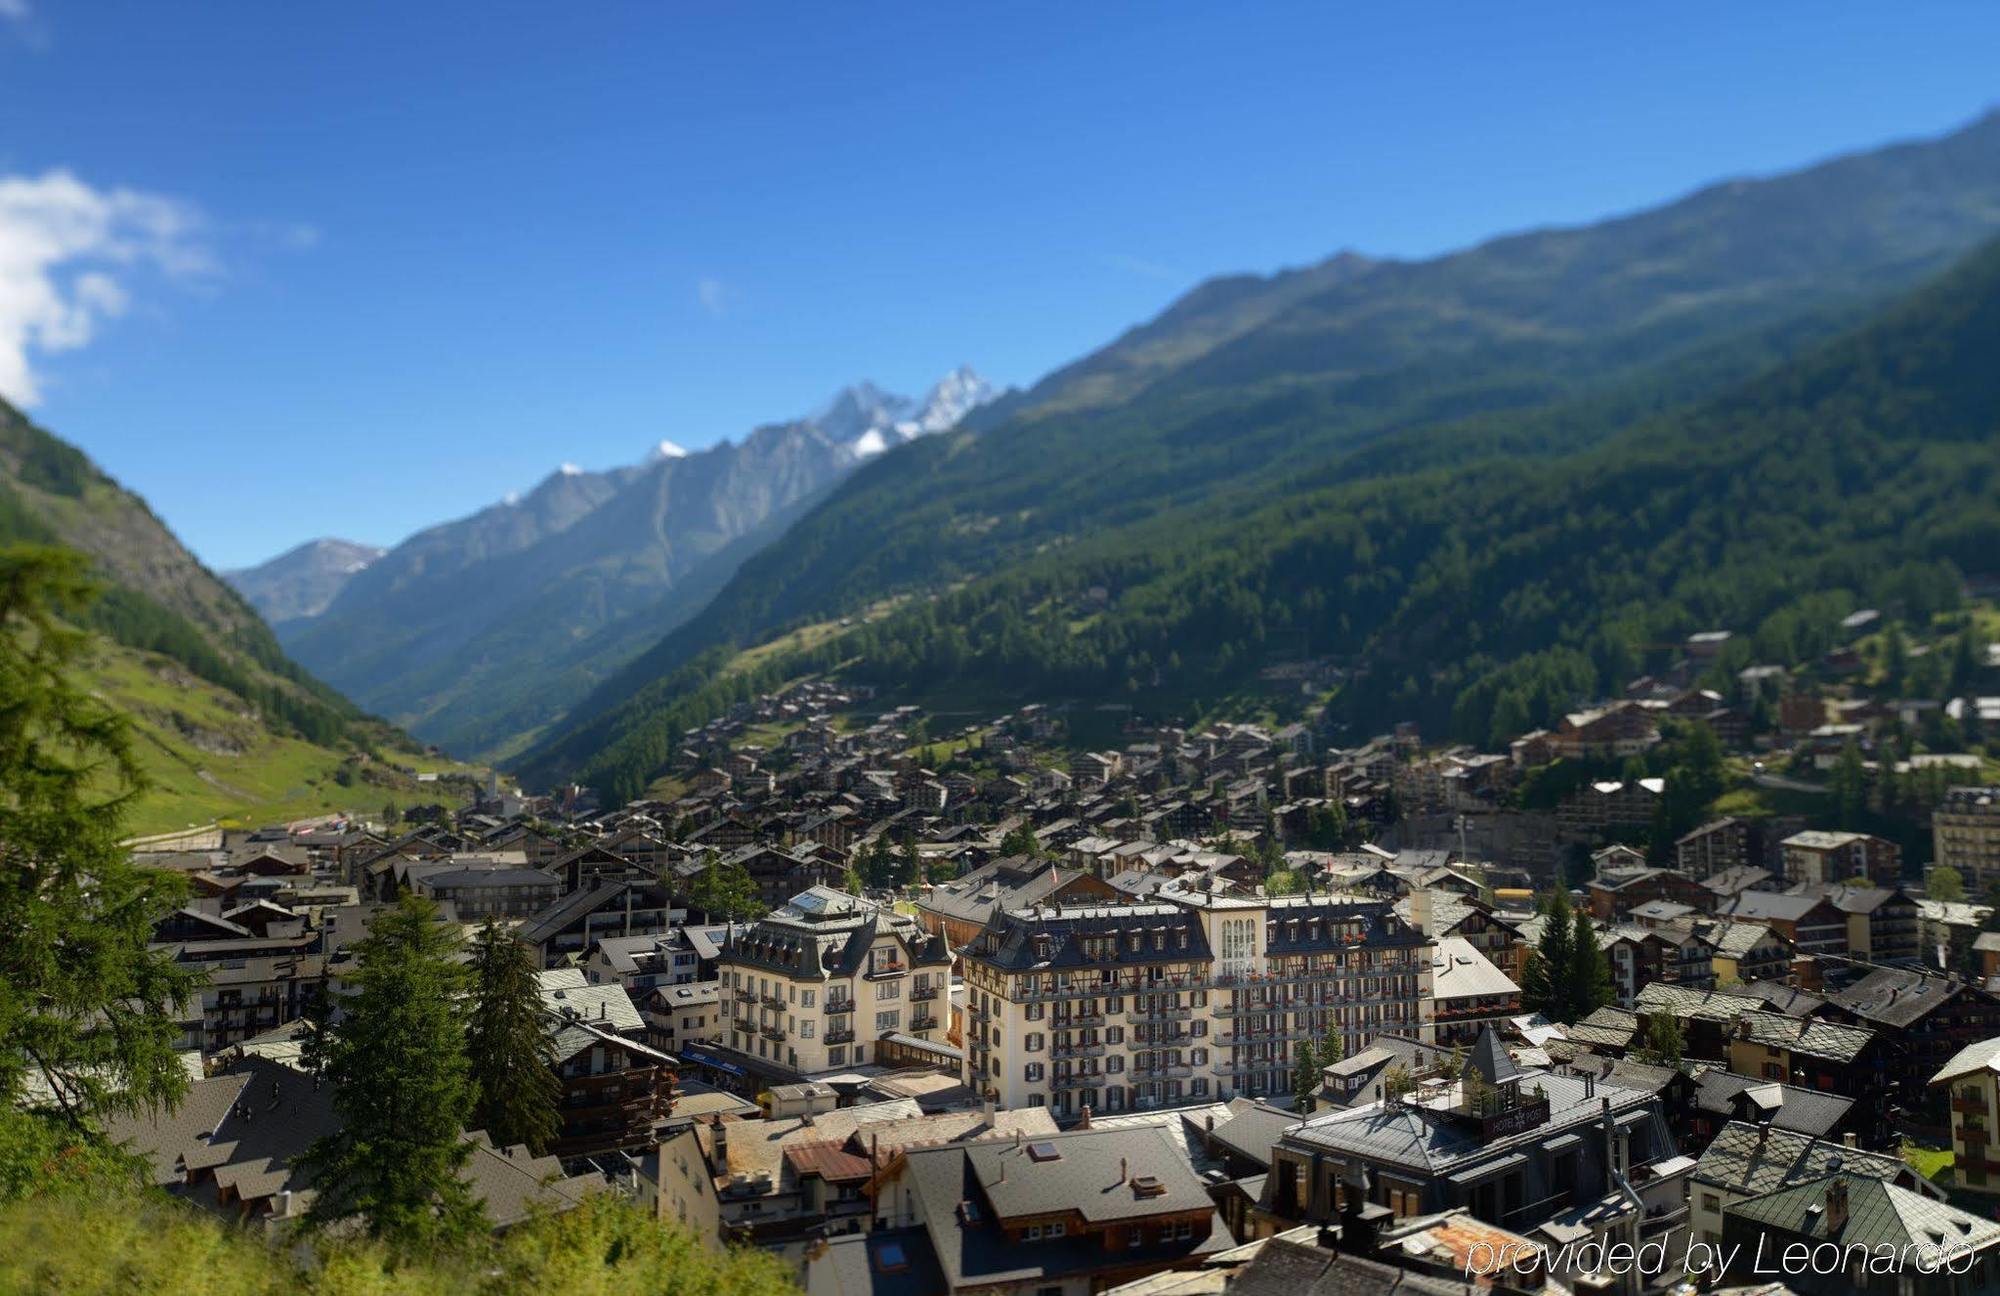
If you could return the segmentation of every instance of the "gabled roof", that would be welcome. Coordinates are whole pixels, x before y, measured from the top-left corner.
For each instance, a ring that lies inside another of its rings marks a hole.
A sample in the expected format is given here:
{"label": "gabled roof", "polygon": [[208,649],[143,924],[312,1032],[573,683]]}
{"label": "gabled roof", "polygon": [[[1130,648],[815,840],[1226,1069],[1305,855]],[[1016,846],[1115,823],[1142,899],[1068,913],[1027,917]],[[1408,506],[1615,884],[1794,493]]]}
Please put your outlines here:
{"label": "gabled roof", "polygon": [[[1727,1212],[1765,1226],[1808,1238],[1837,1242],[1844,1249],[1850,1246],[1902,1248],[1912,1244],[1966,1251],[1983,1250],[2000,1243],[2000,1225],[1890,1183],[1843,1168],[1839,1172],[1725,1207]],[[1830,1227],[1830,1214],[1826,1209],[1827,1190],[1836,1180],[1845,1185],[1848,1198],[1846,1219],[1837,1227]]]}
{"label": "gabled roof", "polygon": [[1853,1062],[1875,1037],[1875,1031],[1813,1019],[1802,1019],[1762,1010],[1743,1013],[1737,1020],[1737,1029],[1741,1038],[1771,1047],[1839,1063]]}
{"label": "gabled roof", "polygon": [[1854,1105],[1853,1099],[1816,1090],[1741,1076],[1716,1068],[1704,1072],[1695,1083],[1695,1105],[1701,1110],[1715,1115],[1735,1116],[1742,1098],[1753,1108],[1768,1113],[1768,1121],[1774,1128],[1822,1139],[1838,1126]]}
{"label": "gabled roof", "polygon": [[1789,1185],[1837,1171],[1903,1182],[1913,1188],[1942,1193],[1898,1157],[1850,1148],[1795,1131],[1732,1121],[1719,1132],[1698,1160],[1691,1178],[1749,1196],[1768,1193]]}
{"label": "gabled roof", "polygon": [[1891,1027],[1908,1027],[1964,994],[1985,997],[1984,991],[1951,977],[1903,969],[1883,967],[1875,969],[1854,984],[1829,996],[1829,1002],[1866,1022]]}
{"label": "gabled roof", "polygon": [[1930,1080],[1930,1084],[1939,1084],[1968,1075],[1989,1072],[2000,1073],[2000,1036],[1967,1045],[1958,1051]]}

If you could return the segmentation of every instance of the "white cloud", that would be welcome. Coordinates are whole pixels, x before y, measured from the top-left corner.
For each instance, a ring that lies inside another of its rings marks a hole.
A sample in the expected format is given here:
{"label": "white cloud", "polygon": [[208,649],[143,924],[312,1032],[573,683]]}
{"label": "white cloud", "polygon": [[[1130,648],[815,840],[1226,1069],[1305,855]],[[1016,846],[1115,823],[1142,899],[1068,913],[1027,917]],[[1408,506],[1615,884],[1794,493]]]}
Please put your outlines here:
{"label": "white cloud", "polygon": [[[146,269],[177,279],[196,279],[213,273],[217,267],[204,241],[202,219],[192,208],[171,199],[126,189],[100,190],[65,171],[55,169],[38,177],[0,176],[0,395],[23,405],[35,403],[41,393],[34,367],[34,357],[79,348],[91,342],[101,321],[123,314],[130,302],[124,278]],[[7,5],[26,13],[24,0],[0,0],[0,15],[13,16]]]}
{"label": "white cloud", "polygon": [[725,313],[732,295],[727,287],[718,278],[704,277],[697,281],[696,296],[703,309],[713,316],[719,316]]}

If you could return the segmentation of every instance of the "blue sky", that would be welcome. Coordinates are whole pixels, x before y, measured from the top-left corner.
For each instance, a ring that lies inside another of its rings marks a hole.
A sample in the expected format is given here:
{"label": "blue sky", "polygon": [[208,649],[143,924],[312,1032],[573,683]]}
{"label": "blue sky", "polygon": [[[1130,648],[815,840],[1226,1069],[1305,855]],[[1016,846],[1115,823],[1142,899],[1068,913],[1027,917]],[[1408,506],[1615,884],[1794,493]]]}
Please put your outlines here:
{"label": "blue sky", "polygon": [[1007,383],[1025,383],[1146,318],[1208,274],[1308,263],[1340,249],[1419,256],[1527,225],[1573,222],[1647,205],[1724,176],[1780,170],[1837,152],[1952,128],[1999,100],[2000,8],[1819,6],[937,5],[86,4],[0,0],[0,385],[135,489],[213,566],[238,566],[322,533],[382,543],[528,487],[559,463],[629,463],[662,437],[695,447],[813,407],[843,383],[864,377],[913,391],[962,360]]}

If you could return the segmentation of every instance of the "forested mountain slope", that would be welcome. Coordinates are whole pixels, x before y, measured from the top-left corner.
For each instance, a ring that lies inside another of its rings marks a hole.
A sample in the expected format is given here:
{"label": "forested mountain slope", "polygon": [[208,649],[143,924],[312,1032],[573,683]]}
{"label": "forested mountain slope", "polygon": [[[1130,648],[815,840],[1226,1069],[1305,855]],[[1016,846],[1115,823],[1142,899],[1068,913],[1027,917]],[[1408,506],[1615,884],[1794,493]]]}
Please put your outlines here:
{"label": "forested mountain slope", "polygon": [[671,736],[745,689],[832,666],[900,695],[944,691],[1127,700],[1144,709],[1225,695],[1273,659],[1332,654],[1356,672],[1329,702],[1335,716],[1367,725],[1405,716],[1483,743],[1545,722],[1575,699],[1611,690],[1641,667],[1647,647],[1713,626],[1737,630],[1744,655],[1789,663],[1822,651],[1837,615],[1860,605],[1899,606],[1918,616],[1957,601],[1962,573],[1993,569],[2000,533],[2000,247],[1988,247],[1859,328],[1698,406],[1621,421],[1601,439],[1564,430],[1592,422],[1590,403],[1523,418],[1402,434],[1459,446],[1444,462],[1382,445],[1382,460],[1421,464],[1275,495],[1231,494],[1200,515],[1176,513],[1075,542],[848,631],[814,650],[768,658],[754,670],[716,679],[717,657],[703,658],[599,724],[600,753],[580,768],[613,794],[641,785],[665,757]]}
{"label": "forested mountain slope", "polygon": [[1211,283],[1126,337],[954,433],[903,448],[865,467],[737,573],[708,608],[596,690],[522,764],[533,777],[553,777],[584,766],[609,739],[702,682],[728,649],[909,595],[927,598],[998,572],[1202,535],[1246,501],[1302,501],[1321,488],[1452,460],[1507,438],[1538,453],[1590,442],[1644,411],[1700,398],[1943,267],[2000,228],[2000,117],[1988,117],[1947,138],[1842,158],[1788,176],[1714,186],[1666,207],[1584,228],[1517,235],[1425,263],[1371,262],[1348,256],[1293,274]]}

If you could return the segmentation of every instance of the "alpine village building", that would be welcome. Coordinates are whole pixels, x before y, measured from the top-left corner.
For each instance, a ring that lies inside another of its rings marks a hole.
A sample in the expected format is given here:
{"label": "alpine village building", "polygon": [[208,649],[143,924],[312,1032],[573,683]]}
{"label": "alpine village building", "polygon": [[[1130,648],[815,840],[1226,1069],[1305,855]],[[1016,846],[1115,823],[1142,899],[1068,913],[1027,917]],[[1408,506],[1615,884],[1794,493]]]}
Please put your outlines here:
{"label": "alpine village building", "polygon": [[1295,1044],[1337,1034],[1351,1053],[1382,1032],[1432,1038],[1434,942],[1419,925],[1396,916],[1392,902],[1314,895],[1268,898],[1168,887],[1148,904],[1067,906],[998,912],[960,956],[965,990],[965,1078],[969,1087],[1001,1107],[1046,1106],[1059,1118],[1291,1092]]}
{"label": "alpine village building", "polygon": [[872,1062],[885,1042],[920,1051],[943,1041],[950,993],[950,955],[943,939],[923,929],[916,919],[884,905],[815,884],[760,920],[727,933],[717,959],[720,1013],[730,1050],[755,1061],[758,1072],[812,1074]]}

